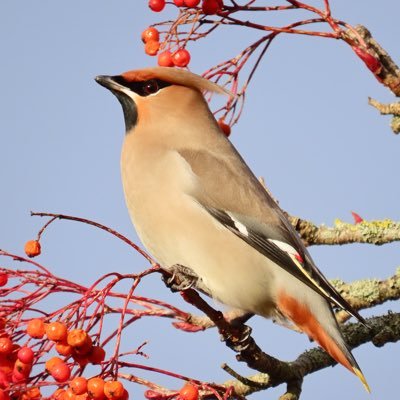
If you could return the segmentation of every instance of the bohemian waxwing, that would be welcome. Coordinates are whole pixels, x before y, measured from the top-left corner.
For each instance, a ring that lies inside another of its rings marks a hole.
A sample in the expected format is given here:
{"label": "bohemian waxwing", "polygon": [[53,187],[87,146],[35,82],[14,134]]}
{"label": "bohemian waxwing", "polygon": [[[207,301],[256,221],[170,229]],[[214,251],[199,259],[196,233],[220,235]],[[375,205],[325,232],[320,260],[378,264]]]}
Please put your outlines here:
{"label": "bohemian waxwing", "polygon": [[346,344],[332,310],[331,303],[342,308],[360,321],[365,321],[332,286],[317,268],[300,238],[277,204],[262,186],[228,139],[221,131],[203,96],[202,91],[226,93],[221,87],[193,73],[173,68],[156,67],[131,71],[115,76],[97,76],[96,81],[116,95],[123,108],[126,130],[121,159],[122,178],[127,206],[138,234],[145,247],[164,268],[180,265],[190,268],[215,299],[227,305],[266,317],[282,316],[293,323],[321,346],[338,362],[357,375],[369,391],[368,385],[357,363]]}

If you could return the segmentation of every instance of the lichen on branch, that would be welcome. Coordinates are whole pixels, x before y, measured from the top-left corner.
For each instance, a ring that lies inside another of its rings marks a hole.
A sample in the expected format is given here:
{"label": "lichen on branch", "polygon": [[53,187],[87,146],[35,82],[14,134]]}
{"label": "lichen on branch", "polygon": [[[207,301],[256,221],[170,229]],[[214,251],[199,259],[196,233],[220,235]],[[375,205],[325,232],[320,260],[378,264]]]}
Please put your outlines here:
{"label": "lichen on branch", "polygon": [[400,240],[400,223],[389,219],[381,220],[373,220],[369,221],[365,220],[357,224],[349,223],[336,219],[334,225],[330,227],[323,225],[318,226],[311,222],[297,217],[289,216],[290,221],[308,246],[315,245],[340,245],[354,243],[365,243],[377,245],[381,245]]}

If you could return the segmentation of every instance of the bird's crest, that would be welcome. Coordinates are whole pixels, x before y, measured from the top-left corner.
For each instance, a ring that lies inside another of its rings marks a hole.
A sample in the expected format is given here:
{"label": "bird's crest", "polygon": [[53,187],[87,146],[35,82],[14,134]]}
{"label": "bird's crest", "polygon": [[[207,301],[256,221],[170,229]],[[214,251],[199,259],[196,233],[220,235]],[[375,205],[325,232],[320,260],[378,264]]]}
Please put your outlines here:
{"label": "bird's crest", "polygon": [[138,82],[153,79],[160,79],[169,83],[194,88],[200,91],[207,91],[233,96],[230,92],[213,82],[189,71],[170,67],[152,67],[139,70],[133,70],[120,74],[123,78],[130,82]]}

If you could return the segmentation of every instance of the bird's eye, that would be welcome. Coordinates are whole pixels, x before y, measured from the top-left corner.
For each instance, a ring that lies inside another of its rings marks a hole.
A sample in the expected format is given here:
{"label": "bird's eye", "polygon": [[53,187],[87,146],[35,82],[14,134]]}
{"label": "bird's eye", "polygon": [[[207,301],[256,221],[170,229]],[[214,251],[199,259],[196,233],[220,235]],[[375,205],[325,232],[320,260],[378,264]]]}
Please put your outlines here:
{"label": "bird's eye", "polygon": [[156,93],[159,89],[159,86],[157,80],[153,79],[145,82],[144,81],[143,88],[143,93],[145,96]]}

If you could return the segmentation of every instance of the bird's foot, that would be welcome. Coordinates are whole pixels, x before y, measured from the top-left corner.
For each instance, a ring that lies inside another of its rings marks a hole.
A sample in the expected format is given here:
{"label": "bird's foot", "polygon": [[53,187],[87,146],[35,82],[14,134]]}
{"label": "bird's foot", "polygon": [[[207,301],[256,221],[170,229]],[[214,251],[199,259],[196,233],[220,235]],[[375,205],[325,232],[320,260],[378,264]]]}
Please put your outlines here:
{"label": "bird's foot", "polygon": [[225,341],[231,349],[237,352],[243,351],[247,349],[253,341],[251,337],[252,330],[249,326],[245,325],[241,325],[240,327],[235,327],[229,332],[221,332],[221,340]]}
{"label": "bird's foot", "polygon": [[176,264],[168,268],[168,272],[172,275],[163,275],[163,279],[166,285],[174,292],[182,291],[187,290],[191,288],[199,288],[201,280],[198,276],[193,270],[180,264]]}

